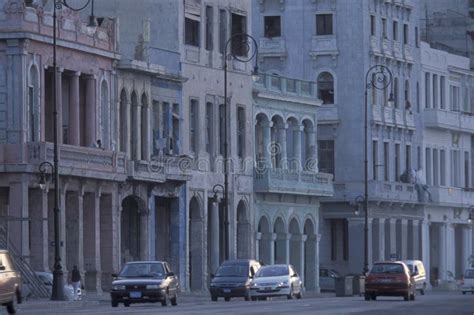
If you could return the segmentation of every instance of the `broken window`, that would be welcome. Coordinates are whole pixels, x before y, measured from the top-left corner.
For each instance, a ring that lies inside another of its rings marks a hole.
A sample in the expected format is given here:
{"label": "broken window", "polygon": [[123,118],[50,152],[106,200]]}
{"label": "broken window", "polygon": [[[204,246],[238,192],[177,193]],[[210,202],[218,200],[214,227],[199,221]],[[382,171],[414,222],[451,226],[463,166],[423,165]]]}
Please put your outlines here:
{"label": "broken window", "polygon": [[200,21],[196,20],[186,17],[185,20],[185,44],[187,45],[199,47],[199,35]]}
{"label": "broken window", "polygon": [[213,50],[213,7],[211,6],[206,6],[206,50]]}
{"label": "broken window", "polygon": [[[232,13],[231,20],[232,25],[231,26],[231,36],[239,34],[246,34],[246,16],[238,14]],[[246,38],[240,36],[236,36],[232,41],[231,46],[231,50],[233,55],[240,56],[246,56],[248,51],[246,42]]]}
{"label": "broken window", "polygon": [[280,37],[281,35],[281,17],[279,16],[265,16],[264,19],[264,36],[267,38]]}
{"label": "broken window", "polygon": [[334,104],[334,80],[332,75],[328,72],[322,72],[318,77],[318,98],[322,100],[324,105],[325,104]]}
{"label": "broken window", "polygon": [[316,35],[333,35],[333,15],[331,14],[317,14],[316,17]]}

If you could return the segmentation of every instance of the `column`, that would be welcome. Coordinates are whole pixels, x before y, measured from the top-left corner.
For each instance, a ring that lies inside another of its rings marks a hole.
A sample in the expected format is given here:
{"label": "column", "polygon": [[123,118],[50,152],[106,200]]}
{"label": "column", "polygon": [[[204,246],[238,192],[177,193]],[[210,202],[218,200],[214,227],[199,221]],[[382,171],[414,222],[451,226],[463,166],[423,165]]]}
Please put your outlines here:
{"label": "column", "polygon": [[[82,279],[84,279],[85,275],[84,260],[84,229],[83,231],[84,224],[83,217],[84,219],[83,211],[84,213],[83,202],[83,191],[79,189],[78,196],[78,211],[77,215],[78,233],[78,245],[77,249],[78,251],[77,255],[78,259],[77,266],[79,271],[80,271]],[[86,245],[89,246],[89,244]]]}
{"label": "column", "polygon": [[[456,248],[455,239],[455,225],[450,223],[449,222],[446,226],[446,271],[451,273],[454,278],[455,274],[456,259],[460,259],[463,257],[456,257],[455,252],[455,246]],[[448,280],[449,279],[453,279],[447,276],[449,275],[446,275]]]}
{"label": "column", "polygon": [[28,218],[29,214],[28,203],[28,178],[20,177],[18,182],[10,182],[9,197],[8,214],[10,218],[7,219],[8,229],[7,228],[9,242],[14,245],[22,256],[30,256],[29,247],[29,230],[28,226],[29,224],[28,220],[22,220]]}
{"label": "column", "polygon": [[209,228],[211,229],[210,248],[211,249],[210,256],[210,260],[211,272],[215,272],[219,266],[219,210],[219,206],[217,202],[213,202],[210,208],[211,213],[210,218],[210,224]]}
{"label": "column", "polygon": [[407,227],[409,222],[405,219],[399,219],[397,223],[397,252],[398,258],[402,260],[406,260],[408,252],[407,253],[408,237],[408,231]]}
{"label": "column", "polygon": [[429,222],[426,220],[422,220],[418,222],[419,224],[421,251],[421,260],[423,261],[426,273],[426,280],[427,288],[430,288],[431,286],[430,278],[431,274],[430,261],[430,235],[429,228],[430,230]]}
{"label": "column", "polygon": [[308,167],[311,166],[311,168],[307,169],[316,173],[319,171],[318,168],[318,164],[317,162],[318,158],[318,154],[317,149],[318,151],[317,142],[317,135],[316,128],[312,127],[314,128],[308,132],[308,141],[309,143],[308,154],[307,154],[311,162],[307,161],[303,161],[306,162]]}
{"label": "column", "polygon": [[374,227],[373,236],[374,234],[373,243],[373,259],[376,261],[381,261],[385,260],[385,218],[379,218],[374,220],[373,229]]}
{"label": "column", "polygon": [[[150,123],[151,112],[150,105],[142,107],[142,144],[142,159],[147,161],[150,160],[150,149],[152,142],[151,140]],[[170,125],[170,129],[172,128]]]}
{"label": "column", "polygon": [[419,225],[417,220],[409,220],[408,223],[408,244],[407,251],[408,259],[416,260],[420,259],[421,261],[421,256],[419,251],[420,247],[419,245],[420,243],[420,236]]}
{"label": "column", "polygon": [[63,112],[62,91],[62,72],[65,70],[62,68],[57,68],[56,85],[56,106],[58,114],[57,121],[58,135],[57,133],[58,144],[62,144],[63,142]]}
{"label": "column", "polygon": [[132,158],[135,160],[141,160],[141,106],[137,104],[136,105],[132,105]]}
{"label": "column", "polygon": [[320,249],[319,251],[320,246],[321,234],[317,234],[316,236],[315,255],[315,269],[316,267],[315,274],[315,291],[320,294],[319,276],[320,255]]}
{"label": "column", "polygon": [[277,128],[278,132],[278,141],[280,145],[281,167],[283,169],[287,169],[288,167],[287,146],[287,124],[283,124],[282,126],[278,126]]}
{"label": "column", "polygon": [[472,230],[470,225],[464,225],[462,228],[462,254],[463,252],[462,259],[462,271],[470,267],[469,260],[473,252],[472,251]]}
{"label": "column", "polygon": [[263,133],[263,144],[264,162],[266,163],[267,167],[271,168],[272,163],[271,162],[270,150],[271,136],[271,129],[272,123],[270,122],[264,122],[262,123]]}
{"label": "column", "polygon": [[303,127],[304,126],[298,125],[293,129],[294,149],[294,156],[296,167],[296,171],[300,172],[301,168],[301,158],[302,154],[301,141],[301,134]]}
{"label": "column", "polygon": [[300,265],[295,268],[298,268],[299,270],[299,274],[304,284],[305,282],[305,271],[304,273],[305,267],[305,243],[307,239],[307,236],[305,235],[301,235],[300,239],[298,240],[300,244],[299,243],[300,251],[300,258],[299,256],[300,261]]}
{"label": "column", "polygon": [[128,98],[126,103],[126,107],[123,114],[125,115],[124,121],[126,122],[126,126],[122,127],[120,133],[125,133],[125,148],[121,151],[126,151],[128,158],[132,158],[132,144],[131,146],[132,138],[132,106],[129,98]]}
{"label": "column", "polygon": [[83,247],[85,278],[84,276],[86,290],[93,291],[100,291],[100,246],[101,242],[100,235],[100,192],[89,192],[84,194],[83,201],[83,235],[84,243],[88,245]]}
{"label": "column", "polygon": [[390,256],[396,254],[398,257],[400,254],[401,253],[397,253],[396,230],[396,220],[394,219],[387,219],[389,223],[389,244],[388,251],[389,249],[388,256],[385,258],[390,259]]}
{"label": "column", "polygon": [[102,276],[101,253],[101,244],[102,240],[101,235],[101,229],[100,222],[101,218],[100,207],[100,203],[101,193],[97,191],[95,195],[94,212],[94,222],[93,227],[95,237],[94,246],[95,254],[95,258],[94,265],[96,272],[95,281],[96,279],[96,292],[102,292],[101,282]]}
{"label": "column", "polygon": [[85,146],[95,146],[96,142],[96,94],[95,83],[96,81],[94,76],[88,76],[86,79],[86,92],[85,115],[85,120],[86,118],[85,124],[86,128],[85,133]]}
{"label": "column", "polygon": [[80,119],[79,86],[79,82],[80,72],[74,72],[71,77],[70,84],[69,109],[69,144],[77,146],[81,145],[80,144]]}
{"label": "column", "polygon": [[[67,277],[68,272],[66,254],[66,202],[67,184],[65,184],[61,190],[60,188],[59,195],[59,213],[60,231],[60,235],[59,239],[61,244],[60,245],[60,250],[61,264],[65,279],[65,283],[69,283]],[[53,229],[53,233],[55,233],[54,231]],[[54,234],[53,237],[54,240]],[[54,209],[53,212],[54,214]],[[54,227],[54,222],[53,225]]]}

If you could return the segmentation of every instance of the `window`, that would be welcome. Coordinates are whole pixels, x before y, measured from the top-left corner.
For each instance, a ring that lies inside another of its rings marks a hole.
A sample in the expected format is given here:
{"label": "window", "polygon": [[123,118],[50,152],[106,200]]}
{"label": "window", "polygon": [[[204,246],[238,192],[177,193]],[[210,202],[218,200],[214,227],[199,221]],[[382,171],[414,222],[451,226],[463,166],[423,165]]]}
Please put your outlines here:
{"label": "window", "polygon": [[428,185],[432,185],[432,166],[431,153],[431,149],[429,148],[425,148],[425,165],[426,173],[425,171],[426,179],[426,184]]}
{"label": "window", "polygon": [[168,102],[163,102],[162,104],[162,108],[161,112],[162,114],[162,118],[163,138],[169,138],[170,136],[170,106]]}
{"label": "window", "polygon": [[421,148],[419,145],[417,148],[417,168],[418,170],[422,168],[422,163]]}
{"label": "window", "polygon": [[172,125],[172,138],[170,150],[173,151],[168,153],[172,154],[179,154],[180,152],[179,144],[180,136],[180,115],[179,104],[174,103],[176,104],[173,104]]}
{"label": "window", "polygon": [[397,21],[393,21],[393,40],[396,41],[398,40],[398,23]]}
{"label": "window", "polygon": [[39,88],[39,84],[37,68],[36,66],[32,66],[29,71],[28,102],[28,116],[29,124],[28,140],[33,142],[39,140],[39,108],[38,104]]}
{"label": "window", "polygon": [[245,109],[242,107],[238,107],[237,112],[237,149],[238,157],[243,158],[245,157],[245,137],[246,131],[245,133],[246,128],[245,119]]}
{"label": "window", "polygon": [[267,38],[280,37],[281,35],[281,17],[279,16],[265,16],[264,19],[264,36]]}
{"label": "window", "polygon": [[[337,229],[337,223],[338,221],[334,219],[331,219],[330,221],[331,233],[331,260],[337,260],[337,234],[338,236]],[[320,269],[320,277],[322,272],[324,277],[324,270],[326,275],[327,275],[328,271],[327,269]]]}
{"label": "window", "polygon": [[466,151],[464,153],[464,188],[470,188],[470,175],[469,158],[469,153],[470,152]]}
{"label": "window", "polygon": [[405,162],[405,169],[408,171],[412,169],[412,165],[411,161],[412,157],[411,149],[411,145],[406,145],[405,150],[405,157],[406,155]]}
{"label": "window", "polygon": [[389,181],[390,180],[389,165],[389,144],[388,142],[384,142],[384,179],[385,181]]}
{"label": "window", "polygon": [[430,75],[429,73],[425,73],[425,108],[430,108]]}
{"label": "window", "polygon": [[459,111],[459,87],[451,85],[450,87],[450,91],[451,109],[453,111]]}
{"label": "window", "polygon": [[211,6],[206,6],[206,50],[210,51],[213,50],[213,7]]}
{"label": "window", "polygon": [[[232,12],[231,19],[231,36],[238,34],[242,34],[246,33],[247,27],[247,20],[245,16],[233,13]],[[245,43],[238,35],[231,41],[231,49],[233,54],[237,56],[246,56],[248,50]]]}
{"label": "window", "polygon": [[334,104],[334,83],[333,76],[328,72],[322,72],[318,77],[318,98],[322,100],[324,105],[325,104]]}
{"label": "window", "polygon": [[441,109],[445,109],[445,84],[446,84],[445,80],[445,76],[440,76],[440,88],[439,86],[440,92],[440,107]]}
{"label": "window", "polygon": [[376,36],[376,23],[375,16],[371,15],[370,18],[371,36]]}
{"label": "window", "polygon": [[433,168],[433,172],[432,170],[433,178],[433,184],[434,186],[438,186],[439,184],[439,162],[438,149],[434,149],[432,150],[433,160],[432,164]]}
{"label": "window", "polygon": [[419,114],[420,110],[420,89],[419,82],[417,82],[416,85],[416,97],[417,111]]}
{"label": "window", "polygon": [[199,47],[199,36],[200,22],[197,20],[191,19],[186,17],[185,20],[185,44],[187,45]]}
{"label": "window", "polygon": [[409,38],[409,31],[408,24],[404,24],[403,27],[403,41],[405,45],[408,44]]}
{"label": "window", "polygon": [[206,105],[206,124],[205,128],[206,132],[206,152],[210,154],[213,153],[212,150],[212,144],[213,134],[212,130],[213,122],[212,116],[213,118],[213,104],[209,102]]}
{"label": "window", "polygon": [[442,186],[446,186],[446,151],[442,149],[440,151],[440,185]]}
{"label": "window", "polygon": [[418,27],[415,27],[415,45],[418,49],[419,47],[419,38]]}
{"label": "window", "polygon": [[378,170],[377,172],[378,166],[378,141],[373,141],[372,148],[372,166],[373,180],[378,180]]}
{"label": "window", "polygon": [[193,99],[190,103],[190,118],[189,122],[190,144],[190,151],[196,153],[197,155],[198,151],[198,129],[197,131],[198,125],[198,101]]}
{"label": "window", "polygon": [[395,168],[395,181],[400,181],[400,144],[396,143],[398,144],[395,144],[395,154],[394,158]]}
{"label": "window", "polygon": [[316,35],[333,35],[333,15],[331,14],[317,14],[316,17]]}
{"label": "window", "polygon": [[398,78],[394,78],[393,81],[393,88],[394,106],[395,108],[399,108],[399,91]]}
{"label": "window", "polygon": [[334,169],[335,171],[335,163],[334,158],[335,160],[334,140],[318,140],[318,151],[319,167],[319,171],[325,173],[335,174]]}
{"label": "window", "polygon": [[227,13],[226,11],[221,9],[220,11],[219,9],[219,52],[223,54],[224,53],[227,37]]}
{"label": "window", "polygon": [[459,151],[455,150],[451,150],[452,162],[451,164],[452,166],[451,172],[452,176],[452,185],[450,186],[456,187],[460,187],[459,171],[460,167]]}
{"label": "window", "polygon": [[432,79],[432,108],[437,108],[438,106],[438,85],[437,87],[438,81],[438,76],[435,74],[433,74]]}
{"label": "window", "polygon": [[387,33],[387,20],[384,18],[382,18],[382,36],[385,40],[386,39],[388,38]]}
{"label": "window", "polygon": [[219,154],[224,155],[224,134],[225,130],[224,125],[225,113],[225,109],[224,104],[220,104],[222,105],[219,105]]}
{"label": "window", "polygon": [[410,111],[411,113],[411,104],[409,98],[410,100],[410,87],[409,80],[405,80],[404,89],[404,97],[405,109]]}

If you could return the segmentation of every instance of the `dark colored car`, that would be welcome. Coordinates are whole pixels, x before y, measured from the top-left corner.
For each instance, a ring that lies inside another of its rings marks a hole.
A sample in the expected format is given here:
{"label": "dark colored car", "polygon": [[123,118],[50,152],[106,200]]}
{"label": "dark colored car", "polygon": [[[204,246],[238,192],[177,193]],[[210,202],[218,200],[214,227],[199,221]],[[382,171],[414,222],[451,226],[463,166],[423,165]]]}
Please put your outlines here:
{"label": "dark colored car", "polygon": [[0,250],[0,301],[1,305],[5,306],[9,314],[13,314],[16,313],[16,304],[22,302],[21,291],[21,286],[22,282],[20,273],[16,271],[9,253],[7,250]]}
{"label": "dark colored car", "polygon": [[415,300],[415,296],[416,288],[414,279],[405,263],[397,261],[391,262],[378,262],[374,264],[365,281],[365,300],[376,300],[376,296],[400,296],[404,297],[405,301],[411,300]]}
{"label": "dark colored car", "polygon": [[224,297],[224,301],[229,301],[233,297],[244,297],[246,301],[250,300],[250,284],[255,274],[261,266],[261,265],[257,260],[232,260],[223,262],[217,270],[215,275],[211,275],[211,282],[209,288],[212,301],[217,301],[219,297]]}
{"label": "dark colored car", "polygon": [[119,274],[113,274],[114,280],[112,283],[111,298],[112,307],[117,307],[119,303],[123,303],[126,307],[133,303],[160,302],[163,306],[167,305],[168,299],[174,307],[177,305],[177,296],[179,289],[178,279],[172,271],[166,262],[154,261],[137,261],[135,262],[128,262],[122,269]]}

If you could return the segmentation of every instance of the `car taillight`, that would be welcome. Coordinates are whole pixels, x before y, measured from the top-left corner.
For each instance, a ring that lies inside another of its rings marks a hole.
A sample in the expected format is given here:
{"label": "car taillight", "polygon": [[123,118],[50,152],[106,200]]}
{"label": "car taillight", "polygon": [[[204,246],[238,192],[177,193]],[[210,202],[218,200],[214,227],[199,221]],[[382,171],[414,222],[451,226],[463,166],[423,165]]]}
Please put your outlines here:
{"label": "car taillight", "polygon": [[409,279],[406,275],[403,274],[399,274],[401,275],[397,275],[396,280],[396,281],[401,282],[409,282],[408,278]]}
{"label": "car taillight", "polygon": [[374,277],[369,275],[369,276],[366,277],[365,281],[366,283],[370,283],[374,281],[375,278]]}

